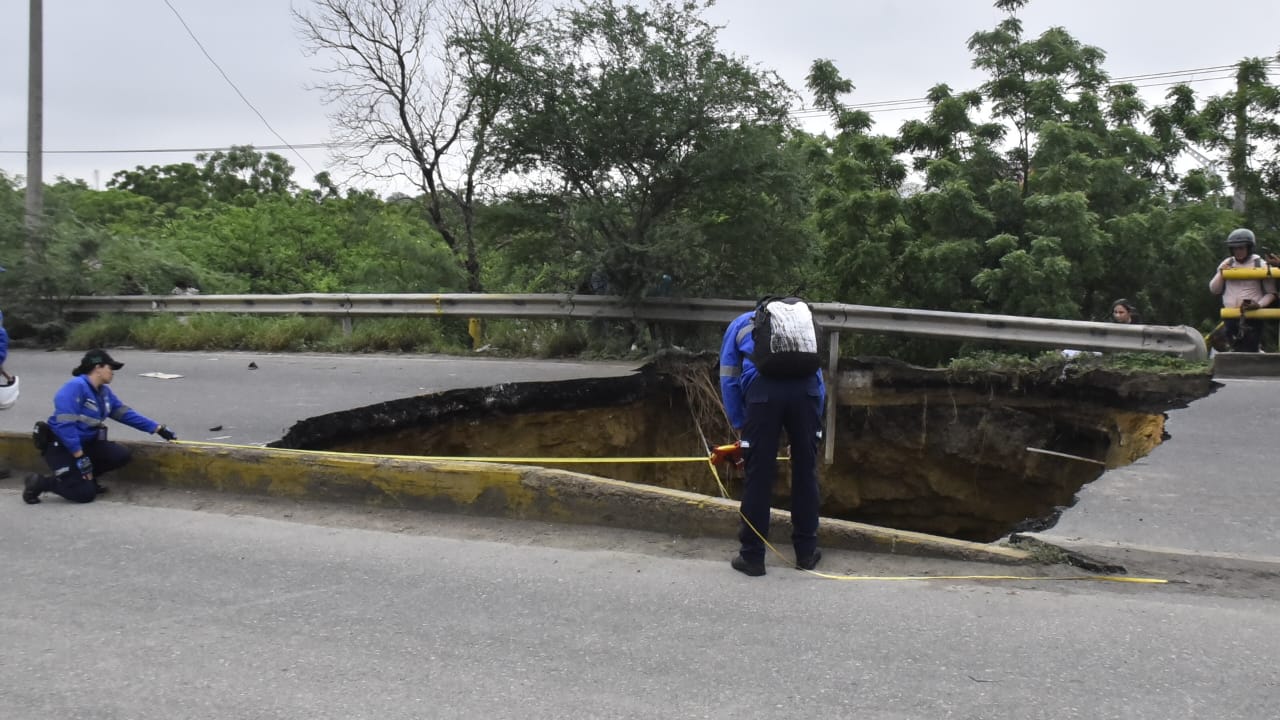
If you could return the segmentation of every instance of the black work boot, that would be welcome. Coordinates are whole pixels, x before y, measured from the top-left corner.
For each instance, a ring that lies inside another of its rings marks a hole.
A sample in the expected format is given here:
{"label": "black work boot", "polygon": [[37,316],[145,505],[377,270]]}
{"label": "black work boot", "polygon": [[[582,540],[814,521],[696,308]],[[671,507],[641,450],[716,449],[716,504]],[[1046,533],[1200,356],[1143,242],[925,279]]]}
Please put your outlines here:
{"label": "black work boot", "polygon": [[822,557],[822,552],[820,548],[815,548],[812,553],[804,557],[797,556],[796,564],[800,569],[807,570],[813,570],[818,564]]}
{"label": "black work boot", "polygon": [[22,495],[23,501],[28,504],[37,504],[41,502],[39,495],[45,490],[45,478],[35,473],[28,473],[24,480],[24,489]]}
{"label": "black work boot", "polygon": [[763,561],[750,561],[739,554],[732,558],[731,565],[734,569],[749,576],[756,577],[766,575],[765,565]]}

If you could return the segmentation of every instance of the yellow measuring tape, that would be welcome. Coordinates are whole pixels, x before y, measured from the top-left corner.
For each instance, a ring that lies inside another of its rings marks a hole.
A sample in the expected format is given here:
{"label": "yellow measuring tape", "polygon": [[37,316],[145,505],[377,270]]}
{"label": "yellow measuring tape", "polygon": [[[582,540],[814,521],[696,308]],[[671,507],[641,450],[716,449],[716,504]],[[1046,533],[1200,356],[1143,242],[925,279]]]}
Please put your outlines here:
{"label": "yellow measuring tape", "polygon": [[[178,440],[175,444],[258,450],[265,449],[300,454],[361,458],[400,459],[426,461],[504,463],[513,464],[609,464],[654,463],[707,463],[723,498],[732,501],[711,457],[686,456],[664,457],[580,458],[546,457],[482,457],[460,456],[384,455],[363,453],[295,449],[289,448],[265,448],[261,446]],[[1048,576],[984,575],[872,576],[835,574],[800,568],[789,560],[752,525],[739,508],[739,515],[743,521],[762,541],[769,550],[788,565],[816,577],[841,581],[931,581],[942,580],[965,581],[1091,581],[1142,584],[1168,584],[1168,580],[1158,578],[1094,575]]]}
{"label": "yellow measuring tape", "polygon": [[336,451],[283,448],[200,441],[188,441],[178,440],[173,443],[197,446],[212,446],[232,449],[271,450],[291,453],[345,457],[397,459],[454,462],[474,462],[520,464],[619,464],[642,463],[705,463],[709,458],[696,456],[658,457],[645,458],[639,457],[606,458],[539,457],[495,456],[437,456],[415,455],[390,455]]}
{"label": "yellow measuring tape", "polygon": [[[761,534],[739,509],[739,514],[743,521],[772,553],[796,569],[821,578],[842,581],[918,581],[941,580],[994,581],[1023,580],[1080,581],[1099,581],[1144,584],[1167,584],[1168,580],[1156,578],[1097,575],[1047,576],[989,575],[894,576],[872,576],[836,574],[804,569],[789,560]],[[730,499],[716,467],[708,460],[711,471],[724,498]]]}

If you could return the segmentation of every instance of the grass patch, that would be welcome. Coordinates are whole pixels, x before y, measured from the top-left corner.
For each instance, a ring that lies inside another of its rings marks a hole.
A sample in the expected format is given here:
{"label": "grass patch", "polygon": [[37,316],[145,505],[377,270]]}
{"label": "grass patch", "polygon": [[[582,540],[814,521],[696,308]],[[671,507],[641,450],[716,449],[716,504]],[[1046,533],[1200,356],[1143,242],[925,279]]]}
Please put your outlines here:
{"label": "grass patch", "polygon": [[[468,352],[470,341],[466,334],[466,319],[413,316],[354,318],[350,336],[343,335],[341,320],[329,317],[293,315],[270,316],[211,313],[185,316],[166,314],[146,316],[122,315],[98,316],[72,327],[64,346],[73,349],[128,346],[165,351],[216,350],[247,350],[267,352],[327,351],[336,352],[432,352],[462,354]],[[553,321],[509,321],[485,321],[484,339],[500,354],[529,357],[564,357],[582,354],[589,341],[578,324]]]}
{"label": "grass patch", "polygon": [[953,359],[946,368],[958,374],[992,373],[1007,374],[1029,374],[1070,367],[1073,372],[1098,369],[1121,372],[1152,374],[1205,374],[1211,371],[1207,361],[1195,361],[1158,353],[1106,353],[1099,355],[1084,353],[1068,359],[1058,351],[1043,351],[1035,354],[1027,353],[1006,353],[990,351],[981,351]]}
{"label": "grass patch", "polygon": [[189,316],[161,315],[149,317],[134,328],[131,334],[132,345],[166,351],[230,349],[244,349],[246,338],[252,333],[255,326],[272,319],[259,317],[222,314],[202,314]]}
{"label": "grass patch", "polygon": [[579,323],[568,322],[550,331],[546,336],[542,348],[542,357],[555,358],[578,357],[586,350],[590,342],[589,337]]}
{"label": "grass patch", "polygon": [[642,337],[637,344],[634,329],[628,322],[617,321],[547,320],[531,319],[527,320],[485,320],[483,344],[488,346],[490,353],[506,357],[608,359],[633,358],[658,349]]}
{"label": "grass patch", "polygon": [[972,373],[995,372],[999,373],[1022,372],[1038,372],[1063,365],[1067,360],[1057,351],[1047,351],[1036,354],[1000,352],[985,350],[952,359],[946,369],[959,373]]}
{"label": "grass patch", "polygon": [[332,343],[334,336],[340,334],[340,322],[328,317],[304,316],[290,316],[275,318],[259,318],[270,322],[251,323],[243,348],[268,352],[293,352],[321,348]]}
{"label": "grass patch", "polygon": [[123,314],[98,316],[71,328],[66,340],[67,347],[74,349],[86,349],[133,344],[132,336],[133,328],[147,318]]}
{"label": "grass patch", "polygon": [[397,317],[393,318],[358,318],[353,321],[351,337],[335,337],[332,349],[359,352],[435,352],[458,353],[465,349],[461,343],[447,338],[440,321],[436,318],[422,317]]}
{"label": "grass patch", "polygon": [[75,326],[68,335],[66,346],[73,349],[127,346],[166,351],[219,350],[246,350],[266,352],[333,351],[357,352],[412,351],[458,352],[464,349],[460,343],[448,340],[437,318],[362,318],[354,321],[352,335],[344,337],[340,320],[328,317],[294,315],[286,316],[268,316],[211,313],[186,316],[168,314],[149,316],[101,316]]}
{"label": "grass patch", "polygon": [[1207,361],[1194,361],[1174,356],[1150,353],[1117,353],[1102,356],[1103,365],[1109,369],[1161,374],[1199,374],[1210,373],[1211,364]]}
{"label": "grass patch", "polygon": [[539,357],[543,356],[552,336],[561,332],[567,321],[543,320],[511,320],[488,320],[483,333],[483,345],[488,345],[492,351],[504,356],[527,357]]}

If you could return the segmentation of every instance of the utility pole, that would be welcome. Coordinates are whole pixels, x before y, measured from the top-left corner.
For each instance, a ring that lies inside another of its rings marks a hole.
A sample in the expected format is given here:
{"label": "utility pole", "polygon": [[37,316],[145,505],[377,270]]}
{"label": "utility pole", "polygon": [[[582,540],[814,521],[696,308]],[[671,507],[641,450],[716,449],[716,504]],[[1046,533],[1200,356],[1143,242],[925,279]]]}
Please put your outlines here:
{"label": "utility pole", "polygon": [[43,69],[42,56],[42,0],[30,0],[29,37],[28,112],[27,165],[25,218],[28,235],[28,253],[35,258],[41,257],[43,206],[42,157],[43,153],[42,140]]}

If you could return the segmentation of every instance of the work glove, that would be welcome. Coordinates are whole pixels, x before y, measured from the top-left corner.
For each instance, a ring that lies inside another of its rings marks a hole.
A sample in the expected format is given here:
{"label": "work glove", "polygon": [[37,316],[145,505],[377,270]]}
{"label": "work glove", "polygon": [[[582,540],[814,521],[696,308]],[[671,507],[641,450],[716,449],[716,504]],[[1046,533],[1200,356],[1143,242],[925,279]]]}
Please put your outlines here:
{"label": "work glove", "polygon": [[1275,253],[1268,253],[1266,257],[1267,263],[1273,267],[1280,267],[1280,256]]}
{"label": "work glove", "polygon": [[93,464],[90,457],[86,454],[76,459],[76,466],[84,480],[92,480],[93,476]]}
{"label": "work glove", "polygon": [[167,441],[173,441],[177,439],[176,434],[166,426],[162,424],[157,427],[155,433]]}
{"label": "work glove", "polygon": [[1246,299],[1241,302],[1240,309],[1243,311],[1247,311],[1257,309],[1260,307],[1256,301],[1252,299]]}

